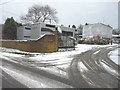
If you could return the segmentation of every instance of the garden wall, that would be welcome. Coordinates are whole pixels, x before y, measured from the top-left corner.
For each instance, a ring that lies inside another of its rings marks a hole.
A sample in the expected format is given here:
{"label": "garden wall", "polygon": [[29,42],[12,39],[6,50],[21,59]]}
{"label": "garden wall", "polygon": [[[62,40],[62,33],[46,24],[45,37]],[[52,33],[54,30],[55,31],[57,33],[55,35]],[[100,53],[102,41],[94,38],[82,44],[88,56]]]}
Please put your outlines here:
{"label": "garden wall", "polygon": [[55,35],[46,35],[37,40],[32,40],[24,41],[18,40],[20,41],[14,40],[3,40],[2,43],[2,47],[11,48],[22,50],[22,51],[33,52],[45,53],[54,52],[58,51],[58,40],[57,31],[55,31]]}

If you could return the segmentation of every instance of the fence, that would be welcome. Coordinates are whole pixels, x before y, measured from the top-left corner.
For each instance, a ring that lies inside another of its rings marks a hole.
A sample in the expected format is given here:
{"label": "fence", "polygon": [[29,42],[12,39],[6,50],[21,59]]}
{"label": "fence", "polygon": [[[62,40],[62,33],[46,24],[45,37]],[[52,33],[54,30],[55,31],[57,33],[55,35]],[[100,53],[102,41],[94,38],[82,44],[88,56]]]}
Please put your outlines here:
{"label": "fence", "polygon": [[55,35],[46,35],[41,38],[37,40],[30,40],[24,41],[18,40],[20,41],[14,40],[2,40],[2,47],[12,48],[17,49],[24,51],[31,52],[36,52],[45,53],[54,52],[58,51],[58,43],[57,36],[57,32],[55,32]]}
{"label": "fence", "polygon": [[58,48],[74,48],[75,46],[75,40],[67,36],[65,36],[61,35],[60,37],[59,35],[58,42]]}

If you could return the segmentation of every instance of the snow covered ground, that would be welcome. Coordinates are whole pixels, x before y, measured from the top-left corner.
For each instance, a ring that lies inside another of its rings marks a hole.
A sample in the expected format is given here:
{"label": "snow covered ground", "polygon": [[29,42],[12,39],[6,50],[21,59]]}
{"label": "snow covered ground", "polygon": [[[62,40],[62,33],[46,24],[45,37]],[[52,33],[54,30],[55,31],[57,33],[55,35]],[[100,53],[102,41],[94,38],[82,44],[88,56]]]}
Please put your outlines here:
{"label": "snow covered ground", "polygon": [[[6,58],[4,59],[10,60],[11,57],[13,59],[14,57],[15,62],[14,60],[15,63],[17,61],[18,62],[20,61],[24,63],[25,65],[25,62],[30,64],[30,65],[40,69],[43,69],[51,73],[56,73],[54,74],[64,77],[62,76],[66,77],[67,75],[66,76],[67,69],[69,66],[71,62],[74,57],[74,55],[79,54],[86,51],[92,49],[92,48],[101,47],[97,45],[85,45],[81,44],[83,45],[78,44],[76,47],[76,49],[71,51],[71,50],[66,51],[62,50],[63,51],[59,50],[59,52],[47,53],[33,53],[21,51],[16,49],[12,49],[0,47],[0,57],[2,58]],[[15,58],[20,58],[18,59],[15,60]],[[13,60],[11,61],[13,62]]]}
{"label": "snow covered ground", "polygon": [[110,52],[109,55],[111,60],[117,64],[120,65],[120,60],[119,62],[120,56],[120,48],[119,48],[115,49],[115,50]]}
{"label": "snow covered ground", "polygon": [[[0,58],[5,58],[3,59],[9,60],[13,62],[22,64],[31,66],[32,67],[36,67],[36,68],[44,70],[50,73],[52,73],[62,77],[68,78],[66,74],[67,74],[67,70],[71,62],[75,55],[79,54],[88,50],[101,47],[112,46],[110,45],[92,45],[78,44],[75,50],[69,50],[65,51],[63,50],[59,50],[59,52],[47,53],[34,53],[21,51],[16,49],[12,49],[8,48],[0,47]],[[26,74],[20,71],[18,71],[12,68],[0,67],[1,68],[9,74],[15,77],[19,82],[22,78],[23,79],[27,78],[26,81],[22,81],[21,83],[26,83],[27,86],[30,87],[36,87],[36,85],[40,87],[50,87],[51,85],[50,83],[46,86],[41,78],[41,80],[40,80],[37,78],[35,78],[28,74]],[[114,51],[111,51],[109,54],[111,59],[116,60],[114,61],[118,60],[118,49]],[[87,69],[83,63],[81,62],[80,61],[79,66],[83,66],[79,68],[81,69],[80,70],[84,72],[84,71],[88,70]],[[31,83],[27,83],[27,82],[31,81],[32,79],[32,82]],[[57,87],[61,84],[57,84],[57,85],[56,88]],[[99,51],[95,53],[93,54],[95,54],[99,52]],[[24,74],[19,74],[19,73],[23,73]],[[53,84],[52,86],[55,87]],[[114,72],[115,74],[117,73],[115,72]],[[42,75],[41,77],[43,78]],[[104,64],[103,62],[102,64]],[[68,87],[67,85],[66,87]],[[29,77],[31,78],[28,78]],[[39,83],[40,82],[42,83]],[[36,84],[33,84],[34,83]]]}
{"label": "snow covered ground", "polygon": [[43,76],[39,75],[39,78],[36,74],[25,71],[28,73],[22,73],[24,72],[11,67],[7,68],[9,67],[0,67],[2,70],[3,70],[18,81],[23,84],[29,88],[73,88],[70,86],[57,81],[51,79]]}
{"label": "snow covered ground", "polygon": [[102,62],[100,62],[105,69],[114,75],[118,75],[117,76],[119,75],[118,70],[115,70],[110,67],[106,64],[106,61],[105,63],[103,59]]}
{"label": "snow covered ground", "polygon": [[[47,53],[36,53],[26,52],[15,49],[6,48],[0,47],[0,57],[7,59],[13,58],[19,58],[15,60],[16,59],[14,59],[11,61],[16,60],[13,62],[23,62],[20,64],[24,64],[23,63],[27,65],[29,64],[30,66],[45,70],[51,73],[55,73],[55,74],[63,77],[63,76],[67,78],[66,76],[67,69],[69,66],[71,62],[75,55],[79,54],[88,50],[100,47],[112,46],[110,45],[92,45],[78,44],[76,47],[76,49],[71,51],[71,50],[66,51],[62,50],[64,51],[59,50],[59,52]],[[116,50],[115,54],[117,52]],[[113,55],[112,53],[111,55]],[[116,58],[115,56],[114,58]]]}

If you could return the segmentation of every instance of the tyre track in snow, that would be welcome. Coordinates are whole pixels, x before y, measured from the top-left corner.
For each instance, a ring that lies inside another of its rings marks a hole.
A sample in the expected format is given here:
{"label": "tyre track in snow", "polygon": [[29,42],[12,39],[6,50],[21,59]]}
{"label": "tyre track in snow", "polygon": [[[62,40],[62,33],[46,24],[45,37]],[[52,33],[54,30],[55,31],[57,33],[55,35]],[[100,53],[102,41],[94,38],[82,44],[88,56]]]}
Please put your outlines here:
{"label": "tyre track in snow", "polygon": [[27,87],[16,80],[8,74],[6,72],[2,71],[2,90],[6,90],[8,88],[26,88],[26,90],[30,90],[31,89],[27,89]]}
{"label": "tyre track in snow", "polygon": [[[107,55],[109,52],[110,51],[116,48],[116,47],[111,48],[107,47],[103,48],[98,48],[90,50],[81,54],[76,55],[72,61],[69,69],[68,70],[69,79],[63,78],[65,77],[56,76],[54,73],[52,74],[43,70],[38,69],[33,67],[27,66],[23,64],[22,65],[19,63],[12,62],[7,60],[4,60],[5,63],[8,63],[17,68],[20,70],[26,70],[33,73],[38,76],[41,75],[46,77],[57,81],[76,88],[108,88],[106,87],[112,88],[116,87],[116,82],[119,78],[116,77],[106,70],[105,70],[101,64],[101,62],[103,59],[105,63],[106,61],[110,67],[116,70],[117,70],[117,68],[116,64],[109,59]],[[86,66],[88,70],[86,71],[81,71],[81,69],[79,67],[79,62],[81,62]],[[109,83],[109,79],[112,78],[112,81],[115,83]],[[110,78],[105,78],[108,76]],[[20,58],[15,58],[18,59]]]}
{"label": "tyre track in snow", "polygon": [[[68,72],[69,78],[77,88],[114,88],[118,87],[118,82],[119,78],[118,78],[112,74],[104,68],[103,67],[101,64],[101,61],[107,62],[109,66],[113,66],[111,67],[117,71],[118,71],[118,66],[108,58],[108,54],[110,51],[115,49],[117,47],[110,47],[112,48],[106,47],[103,48],[93,49],[83,53],[75,56],[71,64]],[[79,67],[81,67],[77,64],[80,62],[81,62],[86,66],[88,70],[83,72],[84,71],[81,71]]]}
{"label": "tyre track in snow", "polygon": [[100,57],[102,57],[100,58],[106,61],[104,62],[107,62],[110,66],[112,68],[118,70],[116,69],[120,69],[120,67],[115,64],[108,56],[108,53],[113,50],[117,48],[115,47],[107,49],[102,49],[102,52],[98,53],[97,56]]}
{"label": "tyre track in snow", "polygon": [[[23,71],[27,71],[32,73],[30,74],[34,73],[35,76],[39,77],[39,75],[41,75],[45,77],[59,82],[73,87],[75,86],[67,79],[63,77],[57,76],[46,71],[38,69],[33,67],[29,67],[24,65],[22,65],[18,63],[12,62],[4,59],[3,61],[2,59],[3,68],[5,64],[8,64],[13,67],[17,69],[18,70]],[[13,88],[14,88],[14,87],[13,86]]]}

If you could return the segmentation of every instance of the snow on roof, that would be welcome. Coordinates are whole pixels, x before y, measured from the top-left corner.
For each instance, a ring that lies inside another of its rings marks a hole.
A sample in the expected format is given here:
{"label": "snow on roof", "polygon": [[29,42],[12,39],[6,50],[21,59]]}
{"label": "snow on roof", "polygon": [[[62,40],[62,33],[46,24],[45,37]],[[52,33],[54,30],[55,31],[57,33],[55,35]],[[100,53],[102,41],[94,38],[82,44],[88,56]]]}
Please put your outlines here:
{"label": "snow on roof", "polygon": [[58,27],[58,30],[61,34],[62,32],[62,31],[60,27]]}
{"label": "snow on roof", "polygon": [[[42,24],[47,25],[52,25],[57,26],[57,25],[45,23],[43,22],[38,22],[40,23],[31,24],[33,23],[29,24],[24,24],[21,26],[29,26]],[[19,27],[20,27],[20,26],[19,25]]]}
{"label": "snow on roof", "polygon": [[76,30],[73,28],[66,27],[64,26],[60,26],[61,30],[63,31],[67,31],[74,32]]}
{"label": "snow on roof", "polygon": [[109,25],[104,24],[102,23],[98,23],[90,24],[86,23],[88,24],[83,26],[92,25],[96,25],[100,24],[106,26],[110,28],[113,28]]}
{"label": "snow on roof", "polygon": [[55,35],[53,34],[45,34],[41,35],[39,38],[35,39],[31,39],[27,41],[36,41],[42,38],[47,35]]}
{"label": "snow on roof", "polygon": [[74,37],[68,36],[70,39],[75,40],[76,40]]}
{"label": "snow on roof", "polygon": [[112,37],[120,37],[120,33],[119,35],[112,35]]}

